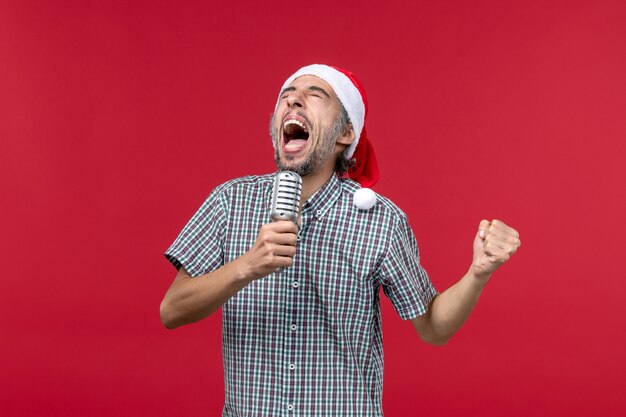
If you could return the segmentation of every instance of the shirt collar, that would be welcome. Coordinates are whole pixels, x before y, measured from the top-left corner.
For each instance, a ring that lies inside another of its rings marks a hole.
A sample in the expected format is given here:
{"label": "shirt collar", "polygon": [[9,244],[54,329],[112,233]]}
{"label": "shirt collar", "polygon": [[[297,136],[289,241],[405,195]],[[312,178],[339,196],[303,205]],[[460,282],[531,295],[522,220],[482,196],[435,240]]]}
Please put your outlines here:
{"label": "shirt collar", "polygon": [[327,182],[304,203],[302,209],[302,214],[313,212],[318,219],[321,219],[335,203],[341,194],[342,190],[341,182],[337,175],[333,173]]}

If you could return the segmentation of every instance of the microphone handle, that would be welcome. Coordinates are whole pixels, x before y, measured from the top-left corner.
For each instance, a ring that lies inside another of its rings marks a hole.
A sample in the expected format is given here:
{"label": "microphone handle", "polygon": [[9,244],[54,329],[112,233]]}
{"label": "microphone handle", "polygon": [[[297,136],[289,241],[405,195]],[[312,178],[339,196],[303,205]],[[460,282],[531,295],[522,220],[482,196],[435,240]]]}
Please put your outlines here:
{"label": "microphone handle", "polygon": [[[297,221],[299,212],[300,201],[301,195],[302,179],[299,174],[289,171],[281,171],[276,174],[270,212],[270,216],[273,221],[284,220],[290,220],[294,222],[298,228],[300,228]],[[281,267],[275,272],[279,274],[283,272],[286,267]]]}

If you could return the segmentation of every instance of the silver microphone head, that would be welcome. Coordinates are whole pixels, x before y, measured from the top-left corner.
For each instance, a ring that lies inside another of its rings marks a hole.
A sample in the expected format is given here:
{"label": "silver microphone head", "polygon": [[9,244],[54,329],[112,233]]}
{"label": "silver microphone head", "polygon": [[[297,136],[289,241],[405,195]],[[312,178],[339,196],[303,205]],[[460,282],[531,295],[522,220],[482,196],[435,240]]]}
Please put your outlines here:
{"label": "silver microphone head", "polygon": [[301,194],[302,182],[302,178],[297,173],[290,171],[281,171],[276,174],[272,199],[271,210],[270,212],[272,220],[289,220],[296,222],[298,215]]}

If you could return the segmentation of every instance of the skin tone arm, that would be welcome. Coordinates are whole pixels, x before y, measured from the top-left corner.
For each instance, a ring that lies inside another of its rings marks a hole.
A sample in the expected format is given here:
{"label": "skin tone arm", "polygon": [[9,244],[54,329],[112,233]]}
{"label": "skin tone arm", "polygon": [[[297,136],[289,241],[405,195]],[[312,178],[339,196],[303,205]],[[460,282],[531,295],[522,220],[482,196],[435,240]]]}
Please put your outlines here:
{"label": "skin tone arm", "polygon": [[473,262],[468,272],[455,284],[434,298],[426,314],[417,317],[411,320],[421,339],[426,342],[437,345],[444,345],[460,329],[471,313],[491,275],[514,254],[521,244],[518,232],[501,221],[497,220],[489,221],[483,220],[480,224],[473,246]]}
{"label": "skin tone arm", "polygon": [[161,320],[165,327],[171,329],[187,324],[195,322],[207,317],[216,311],[229,299],[240,290],[253,281],[264,277],[281,267],[290,267],[296,251],[297,235],[297,227],[292,221],[277,221],[265,225],[261,228],[254,244],[249,251],[237,259],[207,274],[192,278],[184,268],[180,269],[176,277],[165,295],[160,307]]}

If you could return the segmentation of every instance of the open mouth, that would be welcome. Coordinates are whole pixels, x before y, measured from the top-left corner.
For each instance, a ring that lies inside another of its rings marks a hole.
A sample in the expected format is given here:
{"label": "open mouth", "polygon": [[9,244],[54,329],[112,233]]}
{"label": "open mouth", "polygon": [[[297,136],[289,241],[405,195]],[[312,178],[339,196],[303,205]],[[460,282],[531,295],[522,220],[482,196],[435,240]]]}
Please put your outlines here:
{"label": "open mouth", "polygon": [[294,118],[289,118],[283,122],[283,137],[284,145],[286,150],[298,150],[306,145],[309,135],[308,129],[304,123]]}

